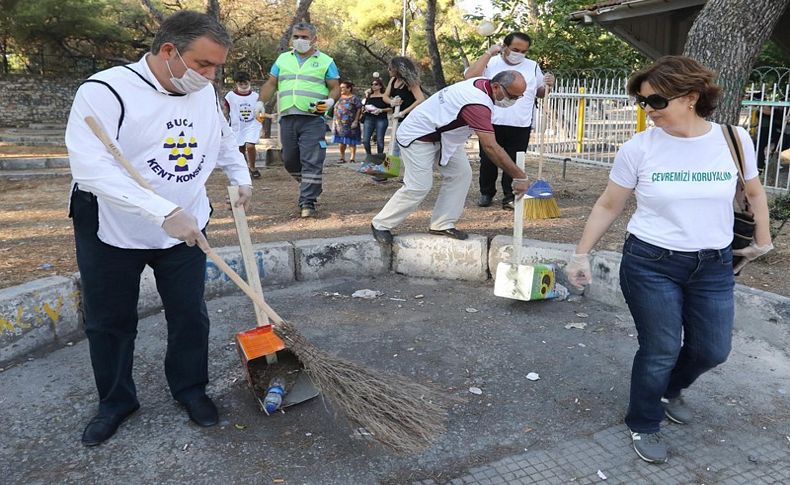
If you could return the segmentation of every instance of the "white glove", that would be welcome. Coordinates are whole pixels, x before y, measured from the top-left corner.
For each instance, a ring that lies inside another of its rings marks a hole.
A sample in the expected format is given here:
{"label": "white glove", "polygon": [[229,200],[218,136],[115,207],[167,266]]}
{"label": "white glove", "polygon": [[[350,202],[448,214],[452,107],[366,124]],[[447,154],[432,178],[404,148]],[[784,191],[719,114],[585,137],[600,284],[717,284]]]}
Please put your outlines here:
{"label": "white glove", "polygon": [[554,75],[550,73],[546,73],[544,77],[544,83],[548,88],[552,88],[556,80]]}
{"label": "white glove", "polygon": [[500,43],[492,46],[485,52],[492,57],[500,53],[503,47]]}
{"label": "white glove", "polygon": [[743,258],[734,269],[734,273],[738,273],[747,263],[756,259],[766,254],[775,248],[772,243],[768,243],[767,245],[759,246],[752,242],[752,244],[742,249],[737,249],[732,251],[734,256],[739,256]]}
{"label": "white glove", "polygon": [[512,179],[511,187],[515,195],[520,198],[526,193],[530,186],[528,178],[521,179]]}
{"label": "white glove", "polygon": [[392,98],[391,97],[390,106],[394,107],[402,104],[402,99],[399,97],[401,96],[396,96]]}
{"label": "white glove", "polygon": [[572,286],[580,290],[591,283],[592,279],[592,274],[589,256],[588,254],[573,254],[573,255],[566,266],[565,271],[567,279]]}
{"label": "white glove", "polygon": [[162,227],[169,236],[183,241],[191,247],[197,244],[204,251],[210,249],[208,242],[198,226],[195,217],[185,211],[179,207],[166,217],[162,225]]}
{"label": "white glove", "polygon": [[255,118],[260,121],[264,118],[265,112],[265,107],[263,102],[262,101],[258,101],[254,109],[253,113]]}
{"label": "white glove", "polygon": [[[239,185],[238,188],[239,197],[237,201],[236,206],[237,207],[243,206],[246,213],[249,210],[252,193],[252,185]],[[226,206],[228,210],[232,210],[230,196],[226,193],[225,198]]]}
{"label": "white glove", "polygon": [[315,103],[311,103],[311,112],[322,115],[329,111],[333,107],[335,103],[334,99],[330,97]]}

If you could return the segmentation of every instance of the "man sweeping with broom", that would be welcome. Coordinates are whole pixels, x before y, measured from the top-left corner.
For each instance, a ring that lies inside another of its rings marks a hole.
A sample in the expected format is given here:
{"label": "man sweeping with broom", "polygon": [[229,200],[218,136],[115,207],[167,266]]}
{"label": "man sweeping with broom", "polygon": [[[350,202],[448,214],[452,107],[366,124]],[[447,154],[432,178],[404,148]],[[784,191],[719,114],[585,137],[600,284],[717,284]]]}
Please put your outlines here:
{"label": "man sweeping with broom", "polygon": [[[239,186],[239,205],[247,204],[251,195],[251,178],[232,132],[219,110],[212,81],[219,66],[224,64],[233,41],[225,28],[206,14],[183,10],[163,21],[149,52],[137,63],[108,69],[94,75],[77,90],[65,133],[73,179],[70,213],[73,218],[77,259],[81,277],[85,327],[99,400],[98,411],[85,428],[81,443],[95,447],[113,436],[121,423],[140,407],[132,374],[140,276],[146,265],[152,267],[167,319],[168,339],[164,366],[170,393],[198,426],[212,426],[218,422],[218,410],[205,392],[208,379],[208,350],[209,320],[204,297],[207,241],[203,233],[211,210],[204,186],[215,167],[220,166],[233,184]],[[85,123],[90,116],[109,134],[154,191],[145,189],[122,168]]]}
{"label": "man sweeping with broom", "polygon": [[482,77],[466,80],[447,87],[436,93],[415,108],[397,131],[396,138],[401,147],[401,157],[405,169],[404,186],[397,191],[372,221],[372,231],[376,240],[383,243],[391,243],[393,239],[391,230],[399,225],[415,210],[430,191],[433,181],[433,168],[437,161],[442,178],[442,186],[434,207],[429,228],[429,233],[463,240],[469,236],[455,226],[462,213],[472,176],[472,171],[464,149],[465,142],[473,132],[477,134],[483,149],[495,165],[501,168],[513,178],[512,187],[514,194],[521,195],[527,191],[528,185],[524,171],[517,167],[513,160],[496,140],[491,120],[494,107],[508,107],[524,95],[527,85],[523,76],[516,71],[504,70],[490,80]]}
{"label": "man sweeping with broom", "polygon": [[[503,45],[493,45],[473,64],[464,73],[466,79],[481,76],[490,78],[505,70],[515,70],[523,75],[527,84],[527,88],[522,97],[516,100],[511,108],[507,109],[498,106],[494,107],[492,120],[497,143],[503,147],[511,159],[515,160],[517,152],[525,152],[529,144],[536,98],[542,98],[553,85],[555,79],[552,74],[544,75],[537,63],[525,56],[531,45],[531,39],[527,34],[520,32],[513,32],[504,37]],[[497,166],[480,144],[480,169],[479,180],[480,194],[478,206],[489,207],[493,202],[499,170]],[[503,193],[502,208],[506,210],[514,210],[514,195],[511,187],[512,179],[505,170],[500,181]]]}

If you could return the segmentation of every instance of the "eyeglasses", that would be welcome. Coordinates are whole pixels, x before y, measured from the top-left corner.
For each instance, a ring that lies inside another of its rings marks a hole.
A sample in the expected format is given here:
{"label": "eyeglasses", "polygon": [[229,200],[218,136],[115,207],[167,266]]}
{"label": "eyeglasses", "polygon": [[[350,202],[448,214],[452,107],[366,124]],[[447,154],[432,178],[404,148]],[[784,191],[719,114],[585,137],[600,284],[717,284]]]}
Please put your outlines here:
{"label": "eyeglasses", "polygon": [[514,95],[509,92],[505,87],[500,85],[501,88],[505,94],[506,97],[511,100],[517,100],[523,97],[523,94],[519,95]]}
{"label": "eyeglasses", "polygon": [[637,94],[635,97],[636,103],[640,105],[644,109],[648,105],[652,108],[656,110],[661,110],[666,108],[671,100],[687,95],[689,93],[682,93],[684,94],[677,95],[673,97],[667,98],[657,94],[652,94],[646,97]]}

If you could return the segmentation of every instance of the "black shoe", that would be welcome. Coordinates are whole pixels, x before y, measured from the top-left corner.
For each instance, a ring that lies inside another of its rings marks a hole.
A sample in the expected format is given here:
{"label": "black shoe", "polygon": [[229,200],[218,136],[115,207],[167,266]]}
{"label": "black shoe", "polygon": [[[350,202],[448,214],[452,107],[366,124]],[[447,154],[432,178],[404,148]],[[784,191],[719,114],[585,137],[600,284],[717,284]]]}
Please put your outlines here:
{"label": "black shoe", "polygon": [[307,203],[302,205],[300,209],[300,218],[312,218],[316,216],[316,210],[314,204]]}
{"label": "black shoe", "polygon": [[462,231],[455,228],[447,228],[449,229],[439,230],[429,229],[429,234],[440,235],[445,236],[460,240],[465,240],[468,238],[468,234]]}
{"label": "black shoe", "polygon": [[260,179],[261,178],[261,174],[259,170],[257,169],[253,169],[252,171],[251,169],[251,174],[252,178],[256,179]]}
{"label": "black shoe", "polygon": [[98,414],[92,418],[84,430],[81,440],[84,446],[95,446],[100,444],[107,440],[114,435],[121,423],[132,414],[139,409],[139,404],[127,412],[120,414]]}
{"label": "black shoe", "polygon": [[478,206],[481,207],[490,207],[493,201],[493,196],[488,195],[484,194],[481,194],[478,201]]}
{"label": "black shoe", "polygon": [[186,409],[191,420],[200,426],[205,427],[215,426],[218,422],[218,411],[212,400],[204,394],[181,403]]}
{"label": "black shoe", "polygon": [[512,197],[507,197],[503,198],[502,204],[502,208],[505,210],[514,210],[515,206],[514,205],[514,197],[510,196]]}
{"label": "black shoe", "polygon": [[376,229],[371,223],[371,229],[375,240],[380,243],[385,244],[392,244],[393,240],[393,236],[390,230],[382,230]]}

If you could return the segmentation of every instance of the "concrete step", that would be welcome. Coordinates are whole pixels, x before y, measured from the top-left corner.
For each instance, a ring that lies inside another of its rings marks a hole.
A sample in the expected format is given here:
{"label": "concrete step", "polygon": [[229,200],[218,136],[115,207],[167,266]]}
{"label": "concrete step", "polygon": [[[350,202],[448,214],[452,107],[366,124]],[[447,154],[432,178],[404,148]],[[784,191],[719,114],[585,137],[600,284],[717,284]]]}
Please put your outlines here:
{"label": "concrete step", "polygon": [[0,158],[0,170],[23,170],[34,169],[57,168],[69,168],[69,160],[67,156],[62,157],[10,157]]}
{"label": "concrete step", "polygon": [[65,146],[64,132],[58,132],[50,135],[23,135],[10,133],[4,134],[0,134],[0,143],[6,143],[31,146]]}
{"label": "concrete step", "polygon": [[68,168],[48,168],[46,169],[12,170],[0,170],[0,178],[8,180],[16,180],[32,178],[51,177],[70,176],[70,172]]}

